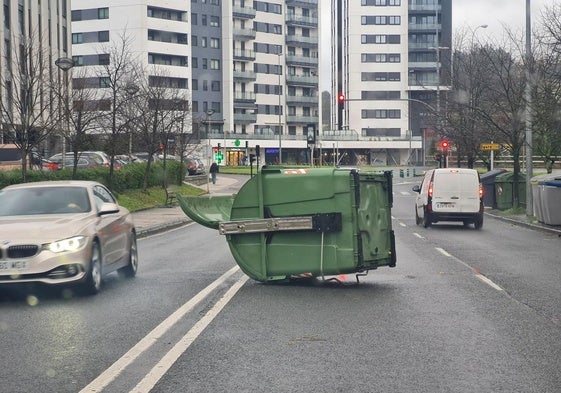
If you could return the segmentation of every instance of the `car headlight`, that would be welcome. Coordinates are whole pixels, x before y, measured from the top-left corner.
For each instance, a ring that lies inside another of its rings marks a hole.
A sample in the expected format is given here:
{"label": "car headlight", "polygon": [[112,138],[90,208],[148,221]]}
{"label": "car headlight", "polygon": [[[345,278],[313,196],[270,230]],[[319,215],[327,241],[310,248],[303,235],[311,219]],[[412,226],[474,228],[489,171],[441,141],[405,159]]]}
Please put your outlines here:
{"label": "car headlight", "polygon": [[84,246],[86,242],[86,236],[77,236],[75,237],[69,238],[57,241],[43,245],[45,246],[43,247],[55,253],[73,251],[77,250]]}

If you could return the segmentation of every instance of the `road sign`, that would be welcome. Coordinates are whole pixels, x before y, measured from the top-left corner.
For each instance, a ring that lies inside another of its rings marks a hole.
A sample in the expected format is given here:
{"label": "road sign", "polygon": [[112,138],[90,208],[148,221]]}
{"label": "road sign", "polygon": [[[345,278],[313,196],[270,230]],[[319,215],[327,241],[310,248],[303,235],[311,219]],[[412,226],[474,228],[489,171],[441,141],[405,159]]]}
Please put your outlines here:
{"label": "road sign", "polygon": [[499,149],[499,144],[497,143],[483,143],[480,145],[480,149],[483,151],[498,151]]}

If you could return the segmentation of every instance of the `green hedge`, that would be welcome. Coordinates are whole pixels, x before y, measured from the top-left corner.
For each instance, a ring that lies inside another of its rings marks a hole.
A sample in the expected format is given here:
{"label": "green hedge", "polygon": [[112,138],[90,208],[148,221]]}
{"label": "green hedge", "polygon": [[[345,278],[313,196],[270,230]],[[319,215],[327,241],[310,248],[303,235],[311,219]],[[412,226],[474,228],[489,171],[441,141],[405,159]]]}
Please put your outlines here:
{"label": "green hedge", "polygon": [[[119,169],[114,169],[113,176],[113,184],[110,188],[117,194],[129,189],[141,189],[143,185],[146,163],[134,163],[126,165]],[[47,172],[32,170],[27,170],[27,182],[32,182],[50,180],[68,180],[72,179],[72,168],[68,168],[63,170]],[[76,180],[89,180],[99,182],[109,187],[109,168],[93,168],[91,169],[79,169],[77,172]],[[167,185],[178,184],[180,180],[184,178],[186,173],[186,164],[181,170],[179,161],[173,161],[171,160],[166,162],[166,171]],[[164,173],[163,163],[151,163],[148,179],[148,187],[152,187],[163,185]],[[0,189],[9,185],[22,183],[22,174],[21,169],[15,169],[10,171],[0,172]]]}

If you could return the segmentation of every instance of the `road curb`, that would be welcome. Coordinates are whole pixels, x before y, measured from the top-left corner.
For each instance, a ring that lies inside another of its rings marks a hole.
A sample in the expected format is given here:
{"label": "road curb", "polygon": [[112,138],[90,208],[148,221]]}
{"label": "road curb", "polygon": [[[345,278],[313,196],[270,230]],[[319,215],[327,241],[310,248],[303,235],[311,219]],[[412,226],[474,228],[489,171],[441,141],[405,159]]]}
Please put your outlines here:
{"label": "road curb", "polygon": [[556,234],[561,238],[561,228],[559,229],[549,227],[538,224],[529,223],[521,220],[503,216],[489,212],[485,212],[484,214],[493,218],[501,220],[516,225],[522,226],[531,229],[549,233],[552,234]]}
{"label": "road curb", "polygon": [[137,231],[137,238],[141,238],[145,237],[173,229],[183,226],[192,222],[192,220],[186,217],[187,218],[169,222],[144,228]]}

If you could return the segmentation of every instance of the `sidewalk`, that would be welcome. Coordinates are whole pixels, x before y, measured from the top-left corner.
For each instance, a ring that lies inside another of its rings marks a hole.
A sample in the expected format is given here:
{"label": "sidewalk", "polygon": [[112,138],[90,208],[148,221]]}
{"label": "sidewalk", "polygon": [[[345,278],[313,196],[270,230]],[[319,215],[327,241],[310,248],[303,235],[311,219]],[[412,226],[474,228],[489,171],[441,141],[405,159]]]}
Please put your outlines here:
{"label": "sidewalk", "polygon": [[486,210],[485,214],[497,219],[498,219],[517,225],[523,226],[531,229],[538,230],[554,234],[556,234],[561,238],[561,226],[553,226],[545,224],[539,222],[534,218],[530,219],[529,217],[524,214],[516,215],[501,215],[499,210],[490,209],[492,210]]}
{"label": "sidewalk", "polygon": [[[170,207],[158,207],[135,212],[131,213],[136,227],[138,237],[145,237],[162,231],[179,227],[192,221],[176,203]],[[209,188],[210,194],[235,193],[244,184],[239,178],[231,177],[224,175],[219,175],[216,184],[209,183]],[[206,185],[196,186],[206,191],[207,189]]]}

